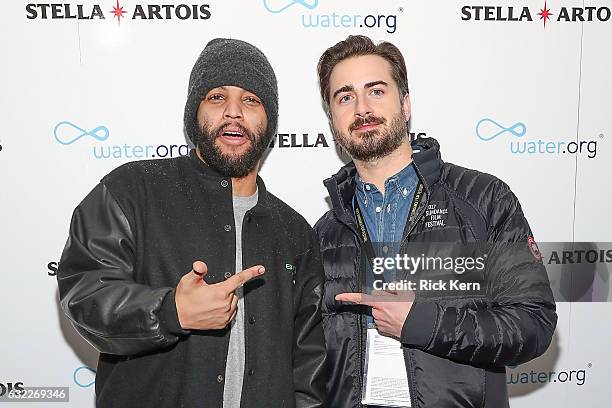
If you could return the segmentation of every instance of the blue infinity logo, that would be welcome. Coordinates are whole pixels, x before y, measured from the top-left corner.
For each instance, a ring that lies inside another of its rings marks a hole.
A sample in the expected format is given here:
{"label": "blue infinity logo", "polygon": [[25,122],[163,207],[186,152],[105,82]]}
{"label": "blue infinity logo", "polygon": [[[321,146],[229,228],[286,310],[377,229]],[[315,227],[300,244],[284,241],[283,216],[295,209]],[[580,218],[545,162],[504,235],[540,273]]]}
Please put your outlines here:
{"label": "blue infinity logo", "polygon": [[87,131],[68,121],[62,121],[57,124],[54,129],[54,134],[55,138],[60,144],[69,145],[84,137],[89,136],[101,142],[109,138],[109,129],[104,126],[99,126],[89,131]]}
{"label": "blue infinity logo", "polygon": [[281,2],[280,0],[272,1],[274,3],[282,3],[282,6],[271,7],[269,4],[269,0],[263,0],[264,7],[271,13],[280,13],[292,6],[296,4],[299,4],[303,6],[308,9],[315,9],[318,5],[318,0],[313,0],[309,1],[305,0],[285,0]]}
{"label": "blue infinity logo", "polygon": [[[484,141],[492,140],[501,135],[505,133],[509,133],[516,137],[523,137],[526,133],[526,126],[524,123],[520,122],[515,123],[509,127],[505,127],[493,120],[488,118],[484,118],[477,123],[476,128],[476,133],[479,138]],[[481,126],[486,123],[490,124],[487,126],[488,130],[494,130],[487,135],[483,135],[481,132]]]}
{"label": "blue infinity logo", "polygon": [[[87,366],[81,366],[76,369],[73,373],[73,379],[74,383],[80,387],[85,388],[92,386],[95,383],[95,379],[96,371],[91,368]],[[82,382],[78,377],[79,372],[82,372],[80,371],[84,371],[87,373],[93,374],[94,378],[94,379],[89,382]]]}

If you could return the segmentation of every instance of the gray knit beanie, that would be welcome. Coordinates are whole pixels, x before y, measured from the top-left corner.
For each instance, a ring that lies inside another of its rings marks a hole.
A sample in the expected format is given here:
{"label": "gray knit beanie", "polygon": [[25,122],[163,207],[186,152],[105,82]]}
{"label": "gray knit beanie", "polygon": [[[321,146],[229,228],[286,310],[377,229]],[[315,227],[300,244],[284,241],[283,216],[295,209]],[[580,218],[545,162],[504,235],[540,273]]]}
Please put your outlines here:
{"label": "gray knit beanie", "polygon": [[261,99],[267,115],[267,132],[265,136],[269,141],[276,132],[278,120],[278,93],[276,76],[270,64],[264,54],[256,47],[246,42],[238,40],[217,38],[210,41],[199,56],[192,70],[189,81],[188,95],[184,115],[184,126],[190,140],[194,142],[196,135],[200,132],[197,120],[197,111],[201,101],[211,89],[221,86],[237,86],[254,93],[257,97]]}

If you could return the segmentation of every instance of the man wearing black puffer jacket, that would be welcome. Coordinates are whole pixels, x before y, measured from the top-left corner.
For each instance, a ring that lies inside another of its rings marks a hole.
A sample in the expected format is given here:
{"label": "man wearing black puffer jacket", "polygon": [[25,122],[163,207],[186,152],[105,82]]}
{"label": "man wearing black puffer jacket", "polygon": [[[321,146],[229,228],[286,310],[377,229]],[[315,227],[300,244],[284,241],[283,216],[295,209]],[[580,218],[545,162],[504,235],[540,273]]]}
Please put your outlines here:
{"label": "man wearing black puffer jacket", "polygon": [[[544,266],[518,200],[505,183],[491,175],[442,162],[438,142],[429,137],[409,142],[407,128],[410,112],[406,67],[400,51],[387,41],[376,45],[366,36],[351,36],[325,51],[319,62],[318,71],[323,104],[337,141],[354,159],[325,181],[333,207],[316,224],[326,279],[323,303],[324,327],[330,372],[327,389],[330,407],[349,408],[364,406],[363,379],[367,361],[366,344],[372,326],[380,335],[396,339],[401,345],[409,395],[407,402],[396,405],[418,408],[474,407],[491,408],[509,407],[505,367],[526,362],[544,353],[549,346],[556,324],[555,306]],[[398,292],[364,294],[373,286],[365,259],[371,260],[368,241],[387,254],[388,248],[381,243],[397,244],[396,253],[406,253],[411,244],[448,243],[483,243],[493,249],[481,280],[482,290],[477,293],[436,293],[417,290],[408,292],[409,298]],[[500,250],[505,244],[526,250]],[[397,406],[392,402],[368,406]],[[428,217],[428,210],[439,217]]]}

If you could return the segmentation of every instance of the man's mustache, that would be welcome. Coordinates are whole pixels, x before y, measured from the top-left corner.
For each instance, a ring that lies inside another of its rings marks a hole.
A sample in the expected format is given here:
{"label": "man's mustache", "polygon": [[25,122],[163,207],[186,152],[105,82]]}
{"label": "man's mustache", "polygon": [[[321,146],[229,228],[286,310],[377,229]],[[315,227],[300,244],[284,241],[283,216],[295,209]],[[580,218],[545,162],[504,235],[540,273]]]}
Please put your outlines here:
{"label": "man's mustache", "polygon": [[374,124],[378,125],[387,123],[386,122],[386,118],[380,117],[369,115],[371,116],[362,117],[358,117],[349,127],[349,131],[353,131],[362,126],[370,124]]}
{"label": "man's mustache", "polygon": [[237,129],[246,137],[252,142],[255,142],[255,137],[254,133],[241,124],[236,122],[225,122],[220,125],[211,132],[211,134],[215,139],[223,135],[223,134],[228,128]]}

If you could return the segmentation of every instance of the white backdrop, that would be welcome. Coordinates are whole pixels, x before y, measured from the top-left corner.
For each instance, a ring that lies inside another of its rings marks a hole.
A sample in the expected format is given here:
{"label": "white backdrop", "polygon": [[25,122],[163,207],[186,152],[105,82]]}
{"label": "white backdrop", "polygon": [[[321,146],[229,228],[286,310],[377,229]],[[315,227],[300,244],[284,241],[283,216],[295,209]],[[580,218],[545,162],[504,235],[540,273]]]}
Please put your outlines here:
{"label": "white backdrop", "polygon": [[[54,272],[66,238],[71,211],[103,175],[124,162],[185,152],[182,119],[189,72],[203,46],[215,36],[244,39],[262,48],[277,72],[280,91],[279,134],[297,134],[280,138],[260,171],[270,190],[301,212],[313,224],[328,207],[322,180],[335,172],[345,159],[338,155],[320,104],[315,67],[323,50],[350,34],[358,33],[397,44],[407,60],[413,109],[412,131],[438,139],[444,160],[495,174],[507,182],[518,196],[538,241],[602,242],[602,248],[611,248],[610,188],[612,107],[611,1],[541,0],[461,2],[435,2],[424,0],[186,0],[179,2],[87,0],[50,5],[16,1],[4,2],[0,36],[1,65],[0,122],[1,251],[3,332],[0,384],[22,382],[27,386],[70,386],[70,402],[60,406],[94,407],[92,382],[98,354],[78,336],[59,310]],[[539,359],[509,371],[508,378],[512,407],[571,406],[588,401],[589,407],[608,407],[612,329],[609,303],[559,303],[559,326],[549,351]],[[329,146],[302,147],[316,142],[321,133]],[[540,15],[546,7],[552,15],[545,21]],[[581,143],[582,151],[568,153]]]}

